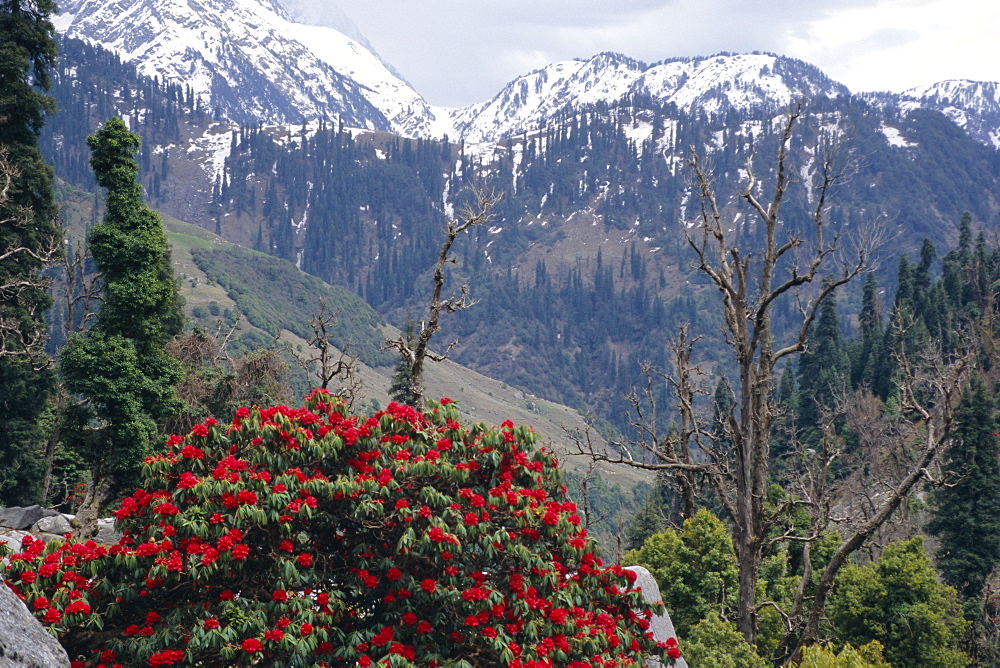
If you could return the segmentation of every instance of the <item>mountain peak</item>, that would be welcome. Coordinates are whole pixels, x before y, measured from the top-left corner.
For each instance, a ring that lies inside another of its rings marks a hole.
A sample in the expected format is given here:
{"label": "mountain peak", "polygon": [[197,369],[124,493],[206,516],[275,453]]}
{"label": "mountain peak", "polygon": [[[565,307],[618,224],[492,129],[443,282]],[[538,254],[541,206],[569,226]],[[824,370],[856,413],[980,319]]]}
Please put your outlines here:
{"label": "mountain peak", "polygon": [[[338,119],[354,127],[384,130],[394,129],[386,114],[397,112],[398,98],[408,96],[417,106],[423,99],[397,77],[364,45],[331,28],[296,23],[276,0],[68,0],[54,23],[62,33],[110,48],[124,60],[136,64],[141,73],[191,88],[202,102],[241,122],[302,122],[319,118]],[[371,92],[391,87],[394,107],[382,110],[379,97]]]}
{"label": "mountain peak", "polygon": [[810,99],[821,96],[832,97],[849,93],[847,88],[829,78],[817,68],[801,61],[767,53],[734,54],[722,53],[707,57],[673,58],[650,65],[618,53],[604,52],[590,58],[557,62],[513,80],[490,102],[454,112],[453,117],[460,134],[469,141],[480,141],[532,131],[567,109],[600,103],[619,104],[631,97],[649,97],[663,104],[672,104],[689,113],[697,111],[713,116],[733,110],[745,113],[784,107],[799,99]]}

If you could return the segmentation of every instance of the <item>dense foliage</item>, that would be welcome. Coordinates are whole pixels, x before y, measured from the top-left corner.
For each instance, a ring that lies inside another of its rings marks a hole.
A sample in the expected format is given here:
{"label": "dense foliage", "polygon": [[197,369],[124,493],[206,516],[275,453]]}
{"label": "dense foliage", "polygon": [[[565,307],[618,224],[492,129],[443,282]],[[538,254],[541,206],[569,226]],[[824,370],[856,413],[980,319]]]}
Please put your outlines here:
{"label": "dense foliage", "polygon": [[808,647],[804,650],[801,662],[796,664],[796,668],[890,668],[890,664],[886,663],[883,657],[883,648],[877,641],[873,641],[856,649],[848,644],[836,651],[828,646],[815,645]]}
{"label": "dense foliage", "polygon": [[0,155],[16,172],[1,175],[0,179],[15,175],[0,203],[0,363],[0,387],[4,395],[0,407],[0,503],[30,503],[38,500],[44,474],[38,420],[54,387],[54,374],[34,344],[44,338],[44,313],[53,302],[41,277],[45,256],[59,246],[52,168],[43,161],[37,139],[48,116],[56,109],[52,99],[46,92],[51,84],[50,69],[55,63],[56,49],[50,15],[56,10],[52,0],[1,0],[0,9]]}
{"label": "dense foliage", "polygon": [[369,418],[348,416],[340,400],[317,390],[302,408],[241,409],[229,426],[210,420],[195,426],[185,438],[171,437],[167,452],[146,460],[141,489],[125,499],[115,514],[126,537],[108,550],[91,542],[46,545],[28,538],[5,574],[11,585],[70,650],[93,665],[227,665],[436,666],[640,666],[645,655],[679,656],[674,640],[658,646],[646,636],[651,611],[629,584],[635,578],[618,566],[604,567],[560,481],[555,458],[534,446],[534,435],[525,427],[462,427],[448,399],[424,414],[396,403]]}
{"label": "dense foliage", "polygon": [[660,585],[661,595],[681,636],[687,638],[692,627],[703,619],[719,615],[730,616],[735,608],[737,576],[736,558],[732,541],[724,524],[706,509],[700,509],[694,517],[685,520],[680,531],[669,529],[648,538],[639,549],[626,553],[622,563],[640,565],[648,569]]}
{"label": "dense foliage", "polygon": [[962,616],[956,590],[939,582],[923,546],[922,536],[887,546],[879,559],[861,566],[849,566],[840,574],[829,608],[830,618],[840,640],[859,646],[877,639],[885,648],[886,659],[896,668],[945,668],[966,666],[969,658],[958,648],[968,624]]}
{"label": "dense foliage", "polygon": [[[73,337],[61,354],[60,365],[68,391],[87,400],[75,417],[79,426],[77,441],[88,460],[108,473],[134,473],[144,457],[151,452],[158,430],[157,421],[181,408],[172,388],[181,377],[180,365],[166,354],[163,345],[183,327],[181,304],[170,261],[169,249],[158,215],[146,206],[137,178],[138,166],[134,156],[139,146],[139,137],[128,131],[122,119],[111,118],[100,131],[87,139],[93,151],[91,162],[99,185],[107,190],[104,222],[92,228],[87,242],[103,281],[103,300],[94,325],[83,334]],[[93,431],[86,429],[93,420],[99,421],[99,428]]]}

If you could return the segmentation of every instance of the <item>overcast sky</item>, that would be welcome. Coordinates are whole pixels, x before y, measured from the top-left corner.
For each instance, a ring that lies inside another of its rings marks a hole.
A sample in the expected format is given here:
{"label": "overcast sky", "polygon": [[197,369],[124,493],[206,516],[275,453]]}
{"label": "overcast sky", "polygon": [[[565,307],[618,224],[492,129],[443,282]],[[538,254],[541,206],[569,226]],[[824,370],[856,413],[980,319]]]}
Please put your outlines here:
{"label": "overcast sky", "polygon": [[[335,0],[383,58],[391,64],[432,104],[462,106],[492,98],[509,79],[558,60],[587,57],[603,51],[617,51],[649,63],[673,56],[709,55],[719,52],[769,51],[806,60],[855,91],[904,89],[949,78],[1000,81],[1000,2],[991,0]],[[304,4],[329,5],[329,0],[292,0]]]}

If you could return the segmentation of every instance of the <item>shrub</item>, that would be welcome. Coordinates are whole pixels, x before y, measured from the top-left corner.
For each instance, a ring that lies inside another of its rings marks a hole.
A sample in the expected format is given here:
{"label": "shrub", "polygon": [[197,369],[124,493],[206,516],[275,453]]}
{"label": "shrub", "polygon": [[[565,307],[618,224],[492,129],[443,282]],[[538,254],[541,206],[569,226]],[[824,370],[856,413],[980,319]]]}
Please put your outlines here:
{"label": "shrub", "polygon": [[669,529],[649,537],[638,550],[629,551],[624,555],[623,563],[641,565],[647,568],[658,582],[662,598],[670,612],[680,637],[686,638],[694,625],[703,619],[729,613],[735,610],[738,572],[732,541],[724,524],[708,510],[700,509],[694,516],[685,520],[680,531]]}
{"label": "shrub", "polygon": [[793,664],[795,668],[892,668],[883,658],[883,646],[877,641],[872,641],[856,649],[849,644],[845,645],[838,654],[829,647],[820,645],[813,645],[804,649],[801,663]]}
{"label": "shrub", "polygon": [[534,434],[524,427],[462,427],[447,399],[424,414],[396,403],[368,418],[348,417],[341,401],[317,390],[302,408],[240,409],[229,426],[208,419],[183,438],[171,437],[167,453],[146,459],[141,488],[123,501],[116,515],[125,537],[111,548],[71,541],[47,546],[27,538],[21,553],[13,556],[6,575],[12,587],[84,665],[444,666],[535,668],[545,666],[641,666],[646,656],[658,656],[669,665],[678,653],[675,640],[658,646],[647,634],[651,611],[628,583],[635,578],[618,566],[604,567],[562,486],[554,456],[534,447]]}
{"label": "shrub", "polygon": [[909,540],[893,542],[887,546],[878,560],[864,565],[848,565],[838,576],[828,611],[830,619],[840,640],[858,646],[876,639],[884,646],[886,660],[895,668],[958,668],[968,665],[970,659],[958,647],[969,625],[962,615],[956,590],[937,581],[937,576],[924,549],[922,535]]}
{"label": "shrub", "polygon": [[694,625],[689,638],[685,636],[686,648],[685,655],[689,664],[698,668],[767,668],[770,664],[756,653],[754,647],[748,644],[732,622],[723,621],[716,615],[710,615]]}

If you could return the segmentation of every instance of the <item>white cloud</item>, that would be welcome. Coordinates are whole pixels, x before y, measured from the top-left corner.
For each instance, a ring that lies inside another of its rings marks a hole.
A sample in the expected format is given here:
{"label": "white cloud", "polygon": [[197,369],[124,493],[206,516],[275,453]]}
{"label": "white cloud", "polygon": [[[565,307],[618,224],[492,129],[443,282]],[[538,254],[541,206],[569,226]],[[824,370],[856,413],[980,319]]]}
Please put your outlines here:
{"label": "white cloud", "polygon": [[855,91],[870,90],[901,90],[946,79],[959,78],[1000,81],[1000,5],[990,2],[957,2],[953,0],[879,0],[875,5],[832,12],[812,22],[802,34],[789,36],[785,53],[814,63]]}
{"label": "white cloud", "polygon": [[[395,66],[431,103],[459,106],[489,99],[510,79],[558,60],[589,57],[601,51],[617,51],[649,63],[676,56],[710,55],[719,52],[769,51],[807,60],[854,90],[887,89],[898,90],[947,78],[1000,80],[1000,22],[1000,3],[972,0],[470,0],[342,0],[338,2],[384,58]],[[329,0],[297,0],[324,3]]]}

